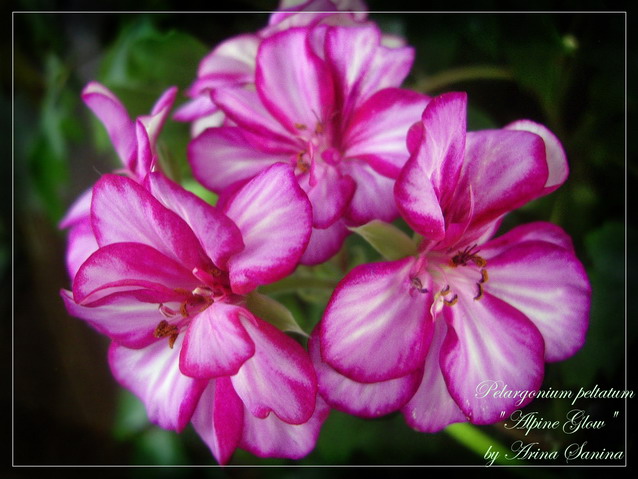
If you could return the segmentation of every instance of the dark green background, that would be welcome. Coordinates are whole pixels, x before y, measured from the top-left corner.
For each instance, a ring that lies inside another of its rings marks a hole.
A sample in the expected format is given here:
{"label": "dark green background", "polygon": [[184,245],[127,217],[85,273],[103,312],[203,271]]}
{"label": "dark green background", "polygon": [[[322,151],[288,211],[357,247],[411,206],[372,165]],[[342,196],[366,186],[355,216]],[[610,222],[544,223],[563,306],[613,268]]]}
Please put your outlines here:
{"label": "dark green background", "polygon": [[[75,197],[118,163],[105,135],[78,95],[86,82],[98,79],[116,92],[133,115],[146,113],[160,93],[173,84],[181,88],[177,103],[186,101],[182,93],[194,77],[198,61],[218,42],[233,35],[256,30],[267,23],[267,13],[24,13],[28,10],[82,9],[78,3],[19,2],[13,15],[13,45],[3,44],[2,58],[13,58],[13,97],[8,69],[2,73],[3,127],[9,132],[8,116],[13,104],[13,151],[14,187],[3,189],[0,262],[4,290],[13,286],[13,329],[5,321],[4,349],[14,353],[5,363],[5,376],[12,378],[13,464],[20,465],[215,464],[213,457],[191,429],[178,436],[147,425],[135,399],[121,391],[110,375],[105,356],[108,341],[78,320],[67,316],[57,291],[69,285],[64,268],[64,235],[55,225]],[[469,129],[496,128],[523,117],[548,125],[560,138],[566,149],[571,170],[569,180],[558,191],[509,215],[503,229],[528,221],[545,220],[560,224],[573,238],[577,253],[587,268],[593,287],[591,326],[585,347],[571,360],[547,366],[544,388],[573,389],[595,385],[620,389],[636,387],[625,383],[627,359],[625,348],[636,344],[633,294],[635,228],[626,226],[626,183],[633,184],[637,174],[631,114],[636,106],[635,89],[626,89],[626,79],[635,73],[636,61],[626,53],[626,16],[621,13],[448,13],[378,13],[371,16],[387,31],[404,34],[417,51],[416,63],[406,85],[433,94],[454,90],[469,92]],[[369,422],[334,412],[325,425],[315,451],[303,461],[263,460],[237,450],[232,464],[284,464],[481,465],[484,460],[445,433],[430,435],[410,431],[399,414]],[[606,429],[574,438],[559,434],[543,434],[537,439],[547,449],[587,440],[592,449],[625,450],[625,410],[622,401],[598,400],[581,403],[595,419],[608,419]],[[169,124],[161,138],[164,163],[174,177],[186,182],[190,176],[184,159],[188,125]],[[158,474],[253,477],[282,475],[281,469],[213,469],[196,470],[134,469],[133,475]],[[325,294],[306,294],[281,297],[308,330],[319,318]],[[537,400],[528,409],[559,420],[570,407],[565,401]],[[372,251],[356,239],[348,240],[348,264],[377,259]],[[506,446],[517,440],[497,424],[480,429]],[[284,475],[348,474],[348,469],[283,469]],[[239,10],[270,10],[277,5],[273,2],[236,2]],[[180,5],[167,2],[145,2],[149,9],[169,11]],[[328,265],[316,274],[337,279],[343,272]],[[542,470],[517,468],[507,470],[514,475],[532,475]],[[576,475],[574,468],[542,472],[551,475]],[[629,436],[628,461],[634,459],[634,438]],[[386,2],[369,2],[372,11],[389,7]],[[13,191],[14,221],[10,222],[9,191]],[[483,10],[498,10],[498,4],[490,4]]]}

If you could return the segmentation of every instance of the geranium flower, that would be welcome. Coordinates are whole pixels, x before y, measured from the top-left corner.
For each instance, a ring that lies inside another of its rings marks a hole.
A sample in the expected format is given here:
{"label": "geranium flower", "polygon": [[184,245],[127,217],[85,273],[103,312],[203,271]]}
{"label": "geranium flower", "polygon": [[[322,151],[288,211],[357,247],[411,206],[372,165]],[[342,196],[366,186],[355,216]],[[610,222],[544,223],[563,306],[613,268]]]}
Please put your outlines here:
{"label": "geranium flower", "polygon": [[323,403],[316,404],[316,377],[307,353],[296,341],[246,309],[246,295],[260,285],[278,280],[292,272],[308,242],[311,224],[311,208],[289,165],[275,164],[251,180],[220,211],[158,173],[149,173],[143,185],[123,176],[104,175],[92,189],[91,224],[99,248],[79,267],[71,291],[61,291],[68,311],[113,339],[108,359],[115,378],[144,401],[150,420],[164,428],[180,431],[191,421],[220,463],[226,463],[237,446],[261,456],[301,457],[311,451],[327,410]]}
{"label": "geranium flower", "polygon": [[[82,91],[82,99],[104,125],[122,165],[117,172],[140,182],[154,169],[157,162],[156,141],[174,102],[177,91],[175,87],[168,88],[156,102],[149,115],[139,116],[135,121],[131,120],[125,108],[116,96],[104,86],[96,82],[90,82]],[[66,262],[69,274],[72,278],[81,264],[98,248],[91,228],[90,211],[92,188],[88,188],[72,205],[60,223],[60,228],[69,230]]]}
{"label": "geranium flower", "polygon": [[[277,10],[270,15],[268,25],[257,32],[238,35],[222,42],[203,58],[199,65],[196,79],[185,94],[192,99],[180,107],[173,117],[179,121],[192,122],[192,135],[196,136],[207,128],[222,125],[224,116],[210,96],[210,91],[231,87],[245,87],[255,84],[256,55],[261,41],[276,33],[294,27],[325,25],[340,25],[347,26],[372,24],[367,19],[367,7],[362,0],[320,0],[298,1],[282,0]],[[405,41],[396,35],[384,34],[382,37],[383,45],[393,49],[392,56],[398,61],[403,61],[404,57],[408,57],[411,63],[412,52],[408,49],[404,49]]]}
{"label": "geranium flower", "polygon": [[373,219],[393,220],[398,214],[392,195],[393,182],[409,155],[405,143],[405,132],[419,117],[429,98],[416,92],[394,88],[407,76],[412,56],[392,55],[380,44],[381,33],[375,26],[333,27],[322,25],[313,28],[291,28],[273,35],[262,41],[257,56],[255,89],[227,88],[213,91],[212,98],[234,125],[207,129],[190,143],[188,155],[195,177],[206,187],[225,196],[271,164],[282,161],[293,165],[300,185],[306,191],[313,207],[313,233],[302,263],[315,264],[325,261],[337,252],[349,232],[346,226],[363,224]]}
{"label": "geranium flower", "polygon": [[546,128],[525,119],[501,129],[465,133],[466,95],[452,92],[433,99],[407,137],[411,156],[398,178],[394,192],[403,217],[422,238],[414,254],[398,260],[357,266],[343,279],[334,292],[310,345],[319,378],[320,392],[331,406],[360,416],[374,417],[400,409],[409,425],[420,431],[433,432],[460,420],[482,425],[497,422],[525,403],[518,397],[485,397],[485,391],[477,391],[483,381],[499,381],[513,391],[537,391],[543,379],[545,361],[560,361],[572,355],[585,343],[591,290],[583,267],[576,257],[569,236],[557,226],[542,221],[517,227],[497,238],[490,240],[506,213],[556,189],[568,175],[565,155],[557,138]]}

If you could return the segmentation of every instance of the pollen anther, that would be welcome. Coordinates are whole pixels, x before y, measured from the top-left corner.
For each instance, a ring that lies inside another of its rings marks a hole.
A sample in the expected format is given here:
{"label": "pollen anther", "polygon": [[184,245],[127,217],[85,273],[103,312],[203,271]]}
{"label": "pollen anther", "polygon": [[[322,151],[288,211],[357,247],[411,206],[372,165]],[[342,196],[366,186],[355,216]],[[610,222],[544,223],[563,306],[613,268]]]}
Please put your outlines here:
{"label": "pollen anther", "polygon": [[417,277],[412,277],[411,280],[412,285],[418,292],[423,293],[427,293],[428,289],[423,287],[421,280]]}
{"label": "pollen anther", "polygon": [[482,268],[487,265],[487,261],[483,258],[477,255],[479,251],[476,247],[476,243],[472,246],[467,247],[462,251],[458,251],[456,255],[451,258],[450,265],[454,267],[459,266],[467,266],[468,262],[473,262],[477,266]]}
{"label": "pollen anther", "polygon": [[455,294],[453,298],[450,300],[445,299],[443,300],[444,304],[448,306],[452,306],[456,304],[458,301],[458,295]]}
{"label": "pollen anther", "polygon": [[477,283],[478,291],[477,295],[472,299],[476,300],[480,300],[483,296],[483,289],[482,284],[483,283],[479,282]]}
{"label": "pollen anther", "polygon": [[482,283],[486,283],[489,279],[488,273],[486,269],[481,269],[481,280],[478,282]]}

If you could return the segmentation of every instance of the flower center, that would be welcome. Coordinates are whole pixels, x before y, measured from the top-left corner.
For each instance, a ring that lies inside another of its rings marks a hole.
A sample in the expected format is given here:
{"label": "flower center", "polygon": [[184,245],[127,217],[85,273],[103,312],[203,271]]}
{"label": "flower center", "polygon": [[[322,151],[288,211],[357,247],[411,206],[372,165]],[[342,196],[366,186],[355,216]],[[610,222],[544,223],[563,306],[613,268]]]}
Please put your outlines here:
{"label": "flower center", "polygon": [[153,332],[154,337],[159,338],[169,337],[168,343],[171,350],[180,332],[187,327],[193,317],[203,311],[215,302],[227,300],[232,295],[228,281],[228,274],[213,266],[205,270],[194,268],[193,275],[203,283],[191,290],[180,288],[175,288],[175,292],[179,294],[182,298],[178,308],[174,309],[162,303],[157,307],[164,319],[160,321]]}
{"label": "flower center", "polygon": [[484,294],[484,286],[489,279],[486,260],[478,254],[477,244],[458,251],[451,257],[447,254],[435,251],[424,252],[416,264],[416,274],[411,275],[412,288],[419,293],[433,292],[433,308],[440,306],[453,306],[459,301],[459,295],[470,296],[476,301],[480,300]]}
{"label": "flower center", "polygon": [[295,123],[295,127],[300,133],[298,138],[300,146],[299,151],[291,157],[291,163],[295,168],[296,173],[300,176],[308,174],[310,186],[314,186],[317,182],[315,171],[317,163],[323,163],[335,166],[341,161],[341,155],[338,149],[332,145],[332,140],[323,122],[317,118],[314,128],[302,123]]}

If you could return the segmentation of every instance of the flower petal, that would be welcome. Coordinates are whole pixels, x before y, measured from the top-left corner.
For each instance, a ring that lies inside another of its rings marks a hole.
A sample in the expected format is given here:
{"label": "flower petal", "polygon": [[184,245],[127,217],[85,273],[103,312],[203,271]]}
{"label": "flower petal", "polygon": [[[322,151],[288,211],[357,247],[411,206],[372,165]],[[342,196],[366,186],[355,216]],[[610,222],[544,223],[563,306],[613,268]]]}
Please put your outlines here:
{"label": "flower petal", "polygon": [[139,301],[135,296],[128,293],[121,293],[109,296],[86,306],[78,304],[74,301],[71,291],[61,290],[61,296],[70,315],[84,320],[101,333],[106,335],[113,340],[128,348],[138,349],[149,345],[157,340],[152,334],[160,321],[164,318],[159,311],[157,304]]}
{"label": "flower petal", "polygon": [[394,180],[380,175],[364,162],[357,160],[349,160],[342,165],[342,171],[354,179],[357,185],[345,215],[350,224],[359,225],[378,219],[383,221],[390,222],[397,218],[398,212],[393,194]]}
{"label": "flower petal", "polygon": [[394,186],[394,194],[397,207],[401,215],[405,220],[416,232],[433,241],[442,240],[445,236],[445,222],[437,194],[432,183],[419,166],[415,156],[411,156],[401,172]]}
{"label": "flower petal", "polygon": [[450,394],[469,420],[475,424],[489,424],[497,422],[519,407],[519,398],[495,397],[482,397],[476,394],[478,386],[485,381],[503,381],[511,390],[526,391],[537,390],[542,384],[544,368],[544,348],[543,337],[535,326],[523,313],[501,300],[486,292],[478,302],[462,294],[454,306],[444,306],[444,315],[449,327],[441,348],[440,365]]}
{"label": "flower petal", "polygon": [[188,160],[198,181],[212,191],[219,192],[225,188],[237,182],[246,180],[251,178],[275,162],[286,162],[290,154],[276,154],[265,152],[251,144],[240,128],[234,127],[221,127],[206,130],[188,144]]}
{"label": "flower petal", "polygon": [[306,196],[299,186],[290,166],[278,162],[261,173],[244,186],[226,205],[225,212],[236,224],[242,232],[245,249],[231,258],[228,263],[231,286],[235,293],[244,294],[251,291],[258,286],[276,281],[288,275],[296,266],[309,241],[311,229],[311,208]]}
{"label": "flower petal", "polygon": [[[440,208],[447,205],[457,188],[457,183],[463,162],[465,145],[467,96],[463,93],[447,93],[439,96],[431,100],[423,113],[422,120],[424,127],[421,136],[422,142],[420,147],[410,158],[400,173],[395,189],[397,204],[405,220],[420,234],[431,240],[442,240],[444,236],[444,219]],[[408,137],[408,143],[413,142],[416,130],[412,129],[411,137]],[[446,220],[451,219],[446,211]]]}
{"label": "flower petal", "polygon": [[241,366],[255,353],[255,346],[243,327],[240,320],[240,315],[246,310],[237,306],[216,302],[192,318],[191,322],[186,333],[180,356],[180,369],[184,375],[196,378],[214,378],[236,374]]}
{"label": "flower petal", "polygon": [[273,413],[264,418],[255,417],[246,410],[244,416],[244,427],[240,447],[260,457],[281,457],[293,459],[301,459],[314,449],[322,425],[329,413],[329,407],[317,395],[315,411],[308,421],[301,424],[290,424],[280,419]]}
{"label": "flower petal", "polygon": [[256,80],[257,91],[263,103],[291,134],[298,134],[301,125],[310,130],[314,130],[318,123],[325,123],[332,111],[334,93],[330,73],[327,67],[312,50],[307,40],[310,29],[302,28],[293,28],[273,35],[261,43],[257,57]]}
{"label": "flower petal", "polygon": [[159,341],[143,349],[128,349],[113,342],[109,350],[109,363],[114,377],[125,387],[134,393],[144,404],[150,421],[165,429],[181,431],[189,422],[201,395],[208,381],[193,379],[181,374],[178,365],[178,356],[181,345],[181,340],[179,336],[173,348],[169,348],[165,341]]}
{"label": "flower petal", "polygon": [[208,446],[219,463],[223,465],[228,463],[235,450],[238,446],[242,436],[244,409],[242,402],[235,392],[228,377],[223,377],[213,381],[209,381],[206,389],[200,399],[197,407],[192,417],[192,423],[195,430]]}
{"label": "flower petal", "polygon": [[195,278],[190,271],[171,259],[149,246],[137,243],[114,243],[100,248],[87,259],[79,269],[73,281],[73,292],[76,303],[85,304],[96,300],[100,297],[122,290],[147,289],[159,295],[158,302],[173,300],[179,297],[174,288],[181,288],[192,289],[198,286]]}
{"label": "flower petal", "polygon": [[406,405],[401,410],[408,425],[418,431],[431,433],[439,431],[453,423],[466,421],[466,417],[449,394],[441,369],[439,361],[441,346],[446,335],[447,327],[444,321],[436,321],[434,327],[434,333],[425,362],[425,370],[419,378],[421,380],[418,389]]}
{"label": "flower petal", "polygon": [[59,228],[62,229],[68,228],[79,222],[86,220],[90,215],[93,188],[91,187],[82,193],[73,203],[69,208],[62,219],[59,223]]}
{"label": "flower petal", "polygon": [[349,231],[343,220],[338,220],[326,229],[313,228],[308,245],[301,258],[300,262],[305,265],[314,265],[322,263],[335,255],[341,249],[344,239],[349,235]]}
{"label": "flower petal", "polygon": [[281,123],[264,105],[257,92],[243,88],[228,88],[214,90],[211,94],[214,103],[218,105],[225,115],[242,128],[258,136],[262,143],[269,146],[269,150],[281,151],[296,151],[298,146],[296,141]]}
{"label": "flower petal", "polygon": [[538,135],[543,139],[545,146],[546,158],[549,174],[545,186],[544,194],[548,194],[556,189],[566,181],[569,173],[569,169],[565,152],[558,138],[548,129],[543,125],[527,120],[518,120],[506,126],[505,129],[524,131],[528,131]]}
{"label": "flower petal", "polygon": [[160,133],[174,103],[178,91],[177,87],[171,87],[165,91],[155,103],[150,114],[148,115],[140,116],[138,119],[144,126],[148,136],[152,150],[155,152],[155,144]]}
{"label": "flower petal", "polygon": [[[468,132],[467,137],[465,160],[462,176],[457,185],[457,192],[460,193],[472,187],[474,195],[474,215],[471,228],[480,227],[509,212],[544,194],[548,173],[548,168],[545,158],[545,146],[540,136],[524,131],[502,130],[487,130],[478,132]],[[464,199],[460,199],[454,203],[457,208],[463,209]]]}
{"label": "flower petal", "polygon": [[211,115],[217,111],[218,109],[208,94],[203,94],[189,101],[178,107],[176,111],[173,115],[173,120],[184,122],[190,122],[206,116]]}
{"label": "flower petal", "polygon": [[242,324],[255,345],[255,355],[246,361],[237,374],[231,377],[234,388],[251,414],[263,419],[272,411],[280,419],[290,424],[300,424],[306,422],[314,412],[317,387],[315,373],[308,355],[300,344],[271,325],[258,318],[250,320],[242,317]]}
{"label": "flower petal", "polygon": [[135,127],[125,108],[116,96],[104,86],[96,82],[90,82],[84,89],[82,93],[82,98],[85,103],[101,121],[105,127],[115,149],[122,162],[127,168],[131,169],[131,162],[135,160],[136,148]]}
{"label": "flower petal", "polygon": [[68,236],[67,245],[66,260],[67,270],[71,279],[73,279],[81,265],[98,249],[98,245],[94,235],[89,215],[82,221],[76,222],[70,230]]}
{"label": "flower petal", "polygon": [[177,214],[185,221],[195,234],[207,255],[218,267],[225,269],[229,258],[243,250],[244,246],[241,232],[231,219],[218,209],[210,205],[197,196],[174,183],[160,173],[151,173],[148,178],[151,192],[162,204]]}
{"label": "flower petal", "polygon": [[399,409],[413,396],[419,385],[422,375],[422,371],[418,370],[405,376],[385,381],[373,383],[360,383],[352,380],[340,374],[321,360],[318,342],[317,338],[311,338],[308,347],[317,374],[320,394],[328,403],[331,407],[347,413],[361,417],[372,418],[383,416]]}
{"label": "flower petal", "polygon": [[337,27],[332,27],[327,30],[325,37],[325,58],[327,63],[334,75],[336,86],[337,101],[343,104],[344,116],[348,116],[353,105],[353,100],[359,97],[362,84],[365,79],[374,55],[380,42],[380,30],[371,23],[370,25],[345,28]]}
{"label": "flower petal", "polygon": [[428,310],[428,299],[432,295],[417,293],[411,282],[410,274],[415,258],[407,258],[399,261],[359,265],[347,274],[336,288],[328,304],[319,328],[322,360],[345,376],[359,382],[377,382],[402,377],[414,371],[421,366],[427,350]]}
{"label": "flower petal", "polygon": [[378,92],[368,99],[354,114],[347,129],[344,142],[347,146],[347,150],[344,156],[348,158],[356,158],[367,161],[379,173],[388,177],[397,178],[401,169],[410,157],[406,145],[406,134],[412,124],[421,118],[422,113],[429,100],[427,96],[412,91],[395,88],[389,88]]}
{"label": "flower petal", "polygon": [[493,257],[521,243],[528,241],[539,241],[549,243],[565,249],[574,253],[574,246],[571,238],[561,227],[549,222],[538,221],[517,226],[513,229],[502,235],[487,242],[481,246],[481,250],[486,256]]}
{"label": "flower petal", "polygon": [[361,100],[366,99],[375,92],[387,88],[400,86],[410,72],[415,56],[415,52],[414,48],[402,45],[403,39],[399,39],[386,35],[382,35],[382,43],[392,43],[392,45],[378,47],[373,58],[369,69],[363,80],[360,92]]}
{"label": "flower petal", "polygon": [[98,244],[102,246],[113,243],[126,242],[136,242],[151,246],[171,258],[191,269],[195,267],[204,268],[209,262],[197,238],[187,224],[175,213],[165,207],[145,189],[130,179],[114,175],[103,175],[93,188],[92,215],[93,227]]}
{"label": "flower petal", "polygon": [[[565,360],[580,349],[584,343],[588,325],[591,290],[585,270],[572,251],[544,241],[527,240],[500,251],[497,256],[492,256],[490,243],[483,246],[481,253],[488,260],[489,282],[485,284],[485,290],[516,308],[527,316],[541,332],[545,343],[545,361]],[[512,236],[517,235],[514,229]]]}
{"label": "flower petal", "polygon": [[[201,61],[198,68],[198,82],[205,83],[206,88],[210,89],[234,85],[240,85],[254,82],[255,59],[260,41],[259,36],[252,34],[241,34],[222,42],[205,57]],[[200,89],[197,93],[202,93]]]}
{"label": "flower petal", "polygon": [[312,206],[313,220],[313,227],[323,229],[327,228],[340,218],[348,206],[356,187],[355,183],[351,177],[346,175],[342,175],[337,169],[327,165],[316,165],[314,177],[317,183],[311,186],[309,174],[300,180],[300,185],[306,192]]}

